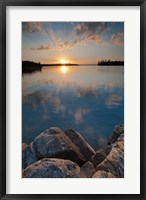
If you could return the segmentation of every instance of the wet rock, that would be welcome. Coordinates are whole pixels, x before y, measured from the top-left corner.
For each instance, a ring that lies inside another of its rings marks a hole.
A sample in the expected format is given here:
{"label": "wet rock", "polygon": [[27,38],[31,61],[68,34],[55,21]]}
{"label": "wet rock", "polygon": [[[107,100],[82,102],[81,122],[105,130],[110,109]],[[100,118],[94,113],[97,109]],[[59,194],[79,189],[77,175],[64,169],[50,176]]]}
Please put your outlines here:
{"label": "wet rock", "polygon": [[99,170],[100,171],[98,171],[94,174],[92,178],[116,178],[114,175],[109,172],[107,172]]}
{"label": "wet rock", "polygon": [[30,146],[24,143],[22,145],[22,167],[23,169],[27,167],[29,165],[37,161],[37,157],[35,151],[33,143],[30,144]]}
{"label": "wet rock", "polygon": [[84,139],[79,132],[77,132],[72,129],[67,129],[65,132],[65,133],[73,143],[77,146],[84,157],[85,157],[86,161],[89,161],[94,154],[95,156],[95,152],[94,150]]}
{"label": "wet rock", "polygon": [[112,148],[110,152],[106,158],[96,167],[96,171],[102,170],[101,171],[109,172],[115,176],[115,177],[119,178],[123,178],[124,176],[124,134],[121,134],[120,139],[112,145]]}
{"label": "wet rock", "polygon": [[82,154],[77,146],[62,132],[59,128],[53,127],[49,129],[48,129],[40,134],[34,141],[34,144],[37,156],[39,159],[46,158],[58,158],[67,159],[77,163],[81,166],[82,165],[86,162],[86,160]]}
{"label": "wet rock", "polygon": [[117,125],[114,130],[111,137],[110,138],[108,142],[109,145],[115,143],[121,134],[124,133],[124,125],[120,124],[121,125]]}
{"label": "wet rock", "polygon": [[57,159],[53,159],[45,158],[43,159],[38,161],[30,165],[24,170],[23,171],[23,178],[80,178],[81,176],[80,167],[75,163],[69,160]]}
{"label": "wet rock", "polygon": [[89,160],[88,162],[84,164],[81,168],[81,172],[83,175],[83,177],[88,178],[92,178],[92,177],[95,172],[94,166]]}
{"label": "wet rock", "polygon": [[104,151],[105,150],[100,149],[102,150],[97,151],[96,153],[92,158],[92,162],[94,166],[95,167],[101,163],[106,157],[106,155]]}

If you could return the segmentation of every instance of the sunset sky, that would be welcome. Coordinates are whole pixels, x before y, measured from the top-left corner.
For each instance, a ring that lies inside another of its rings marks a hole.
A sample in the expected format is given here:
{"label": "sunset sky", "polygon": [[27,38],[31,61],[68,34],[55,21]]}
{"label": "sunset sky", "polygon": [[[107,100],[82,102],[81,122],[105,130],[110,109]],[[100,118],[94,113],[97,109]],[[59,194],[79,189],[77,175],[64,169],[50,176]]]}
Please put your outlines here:
{"label": "sunset sky", "polygon": [[118,60],[124,60],[124,22],[22,22],[22,60],[25,60],[44,63],[56,63],[65,62],[81,64],[97,64],[98,61],[103,59]]}

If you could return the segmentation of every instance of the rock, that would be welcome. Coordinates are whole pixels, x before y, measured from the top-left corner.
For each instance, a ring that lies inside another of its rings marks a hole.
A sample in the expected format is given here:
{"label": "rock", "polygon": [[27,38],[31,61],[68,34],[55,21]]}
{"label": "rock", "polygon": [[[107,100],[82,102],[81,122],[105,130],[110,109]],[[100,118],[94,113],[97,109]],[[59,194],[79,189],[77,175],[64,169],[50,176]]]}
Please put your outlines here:
{"label": "rock", "polygon": [[24,170],[23,171],[23,178],[80,178],[81,176],[80,167],[75,163],[69,160],[57,159],[53,159],[45,158],[43,159],[38,161],[30,165]]}
{"label": "rock", "polygon": [[[121,123],[120,125],[117,125],[114,130],[111,137],[110,138],[108,142],[108,145],[104,148],[106,149],[102,149],[96,152],[96,153],[92,158],[92,162],[96,168],[96,166],[97,166],[108,156],[112,149],[113,145],[116,141],[120,141],[123,140],[123,139],[124,133],[124,127]],[[122,141],[123,142],[119,144],[121,145],[124,145],[124,142]],[[122,149],[123,147],[121,146],[120,148]]]}
{"label": "rock", "polygon": [[96,153],[92,158],[92,162],[94,166],[95,167],[101,163],[106,157],[106,155],[104,151],[105,150],[100,149],[102,150],[97,151]]}
{"label": "rock", "polygon": [[124,142],[123,137],[124,139],[124,134],[122,134],[118,139],[116,144],[119,149],[124,152]]}
{"label": "rock", "polygon": [[117,125],[114,130],[111,137],[110,138],[108,142],[109,145],[116,142],[119,137],[123,132],[124,134],[124,125],[120,124],[121,125]]}
{"label": "rock", "polygon": [[109,172],[107,172],[99,170],[100,171],[98,171],[94,174],[92,178],[116,178],[114,175]]}
{"label": "rock", "polygon": [[46,158],[58,158],[67,159],[77,163],[81,166],[82,165],[86,162],[86,160],[82,154],[79,149],[59,128],[53,127],[49,129],[48,129],[40,134],[39,136],[35,138],[34,143],[35,148],[37,156],[39,159]]}
{"label": "rock", "polygon": [[124,135],[123,133],[120,137],[120,140],[116,140],[118,141],[116,142],[112,145],[112,148],[110,152],[106,158],[96,167],[96,171],[102,170],[101,171],[109,172],[115,176],[115,177],[119,178],[123,178],[124,176]]}
{"label": "rock", "polygon": [[81,168],[81,171],[83,175],[83,177],[88,178],[92,178],[92,177],[95,172],[95,170],[93,165],[89,160],[88,162],[84,164]]}
{"label": "rock", "polygon": [[65,133],[73,143],[77,146],[84,157],[85,157],[86,161],[89,161],[94,154],[95,156],[95,152],[94,150],[84,139],[79,132],[77,132],[72,129],[67,129],[65,132]]}
{"label": "rock", "polygon": [[104,150],[104,152],[107,156],[109,154],[112,148],[112,144],[110,145],[108,145]]}
{"label": "rock", "polygon": [[29,145],[22,143],[22,159],[23,177],[26,178],[123,178],[124,176],[124,126],[119,124],[114,130],[105,149],[95,152],[89,144],[84,140],[80,134],[71,129],[67,129],[64,133],[61,129],[54,127],[50,128],[43,132]]}
{"label": "rock", "polygon": [[23,169],[27,167],[29,165],[37,161],[37,157],[35,152],[33,143],[30,144],[30,146],[24,143],[22,145],[22,167]]}

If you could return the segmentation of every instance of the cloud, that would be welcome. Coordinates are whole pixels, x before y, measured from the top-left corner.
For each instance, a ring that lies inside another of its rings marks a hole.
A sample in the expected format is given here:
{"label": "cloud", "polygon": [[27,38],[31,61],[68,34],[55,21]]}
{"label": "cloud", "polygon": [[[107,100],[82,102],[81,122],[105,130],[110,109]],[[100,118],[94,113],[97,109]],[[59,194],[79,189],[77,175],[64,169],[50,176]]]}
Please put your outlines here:
{"label": "cloud", "polygon": [[43,44],[39,47],[35,48],[31,48],[31,50],[60,50],[69,49],[82,45],[87,45],[85,44],[89,41],[93,41],[97,44],[99,44],[103,42],[102,36],[101,38],[99,35],[92,34],[84,35],[83,37],[74,39],[75,40],[68,41],[64,41],[59,38],[59,40],[51,30],[51,33],[52,45],[50,44]]}
{"label": "cloud", "polygon": [[41,22],[23,22],[22,25],[22,30],[23,32],[27,32],[31,33],[41,31],[42,29],[43,23]]}
{"label": "cloud", "polygon": [[48,50],[52,49],[50,44],[44,45],[46,44],[43,44],[39,47],[35,48],[31,48],[31,50]]}
{"label": "cloud", "polygon": [[91,22],[93,23],[89,22],[84,22],[80,24],[79,24],[76,26],[74,28],[76,34],[79,35],[90,33],[91,35],[91,33],[93,34],[97,33],[99,34],[104,32],[107,31],[107,23],[105,22]]}
{"label": "cloud", "polygon": [[65,41],[57,40],[55,44],[55,49],[61,50],[73,48],[77,46],[85,44],[85,39],[83,38],[79,38],[77,39],[76,39],[72,41]]}
{"label": "cloud", "polygon": [[97,45],[98,44],[103,42],[103,41],[102,37],[98,36],[100,35],[92,34],[90,34],[86,36],[85,39],[91,41],[95,41]]}
{"label": "cloud", "polygon": [[111,39],[113,40],[115,45],[119,46],[123,46],[124,44],[124,33],[123,32],[119,32],[117,33],[112,35]]}
{"label": "cloud", "polygon": [[[51,40],[51,44],[41,44],[39,47],[35,48],[31,48],[31,50],[59,50],[70,49],[80,45],[87,45],[85,44],[89,41],[93,41],[97,44],[102,43],[103,40],[100,34],[106,30],[107,30],[107,23],[101,22],[86,22],[78,24],[74,27],[72,33],[71,31],[71,35],[74,35],[75,37],[69,40],[63,40],[60,34],[59,35],[51,29],[49,30],[48,34]],[[40,30],[41,26],[41,24],[32,23],[32,24],[27,23],[27,31],[29,30],[29,32],[33,32],[35,30]],[[37,27],[38,25],[38,29]],[[63,32],[62,34],[64,34]],[[33,31],[32,30],[33,28]]]}

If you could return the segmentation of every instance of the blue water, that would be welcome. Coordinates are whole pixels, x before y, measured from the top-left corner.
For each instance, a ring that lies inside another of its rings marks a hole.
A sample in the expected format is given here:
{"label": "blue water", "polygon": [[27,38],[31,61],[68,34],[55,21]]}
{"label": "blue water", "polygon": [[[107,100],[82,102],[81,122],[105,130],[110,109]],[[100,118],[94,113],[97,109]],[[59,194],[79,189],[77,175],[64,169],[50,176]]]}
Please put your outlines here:
{"label": "blue water", "polygon": [[79,131],[82,135],[95,150],[99,149],[105,145],[116,124],[124,123],[124,66],[105,66],[83,65],[81,66],[56,66],[43,68],[42,71],[29,74],[24,74],[22,78],[22,142],[28,143],[32,142],[34,138],[47,128],[52,127],[60,127],[63,131],[68,128],[72,128],[77,131]]}

